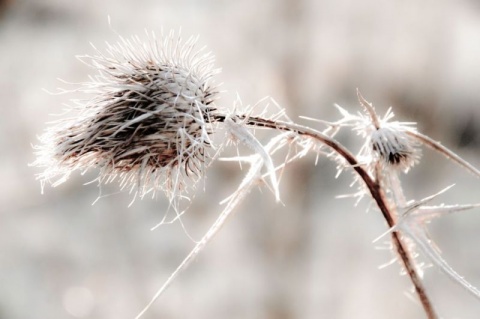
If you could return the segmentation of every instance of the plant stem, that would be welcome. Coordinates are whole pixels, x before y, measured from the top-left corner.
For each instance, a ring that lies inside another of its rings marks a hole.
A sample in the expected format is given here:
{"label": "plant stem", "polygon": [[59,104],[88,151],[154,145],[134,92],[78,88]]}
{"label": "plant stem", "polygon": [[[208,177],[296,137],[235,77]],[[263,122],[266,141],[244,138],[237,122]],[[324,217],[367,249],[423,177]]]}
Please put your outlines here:
{"label": "plant stem", "polygon": [[[249,116],[237,115],[236,119],[243,121],[246,125],[254,127],[263,127],[278,130],[295,132],[299,135],[310,137],[328,146],[347,161],[365,183],[372,197],[375,201],[387,223],[390,228],[394,227],[396,223],[395,213],[395,209],[390,206],[378,179],[374,180],[370,175],[357,161],[354,155],[338,142],[330,137],[318,131],[311,128],[293,123],[267,119]],[[392,239],[397,252],[414,286],[428,319],[437,319],[438,317],[435,312],[432,304],[421,281],[421,278],[416,269],[414,261],[406,245],[402,240],[401,234],[396,231],[392,231]],[[214,120],[221,122],[225,121],[227,115],[216,114],[212,116]]]}

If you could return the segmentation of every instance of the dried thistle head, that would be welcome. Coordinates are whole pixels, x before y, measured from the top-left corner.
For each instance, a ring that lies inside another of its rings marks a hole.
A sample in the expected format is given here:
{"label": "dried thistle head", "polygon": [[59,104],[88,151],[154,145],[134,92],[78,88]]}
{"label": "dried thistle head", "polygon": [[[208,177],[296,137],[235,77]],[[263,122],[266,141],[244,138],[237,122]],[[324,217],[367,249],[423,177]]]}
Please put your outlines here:
{"label": "dried thistle head", "polygon": [[96,71],[95,76],[75,90],[90,94],[91,98],[86,101],[77,101],[74,107],[78,112],[73,118],[59,121],[40,137],[41,145],[37,146],[37,161],[32,164],[46,169],[38,178],[42,180],[42,186],[54,178],[59,177],[54,186],[65,181],[74,170],[86,171],[90,168],[99,168],[98,183],[106,183],[118,179],[122,188],[128,188],[141,197],[162,188],[173,198],[182,187],[185,176],[191,176],[195,179],[203,173],[207,150],[211,145],[209,137],[214,127],[210,115],[216,109],[213,103],[218,92],[210,81],[212,76],[219,71],[213,68],[214,56],[195,49],[196,39],[192,38],[184,42],[172,32],[158,43],[153,33],[147,35],[147,42],[142,42],[137,36],[130,39],[121,38],[116,45],[107,44],[106,54],[96,50],[96,55],[79,57]]}
{"label": "dried thistle head", "polygon": [[373,131],[370,138],[371,146],[373,151],[383,163],[385,166],[404,171],[408,171],[418,160],[420,155],[418,147],[419,145],[417,141],[416,141],[403,131],[401,127],[397,127],[390,123]]}
{"label": "dried thistle head", "polygon": [[378,117],[372,104],[366,101],[357,89],[357,94],[360,102],[368,115],[365,119],[364,123],[363,133],[367,140],[365,147],[366,152],[371,154],[374,162],[380,161],[386,169],[398,169],[406,172],[417,163],[421,155],[419,147],[419,142],[407,132],[415,132],[415,123],[392,121],[390,120],[395,116],[390,108],[382,119]]}

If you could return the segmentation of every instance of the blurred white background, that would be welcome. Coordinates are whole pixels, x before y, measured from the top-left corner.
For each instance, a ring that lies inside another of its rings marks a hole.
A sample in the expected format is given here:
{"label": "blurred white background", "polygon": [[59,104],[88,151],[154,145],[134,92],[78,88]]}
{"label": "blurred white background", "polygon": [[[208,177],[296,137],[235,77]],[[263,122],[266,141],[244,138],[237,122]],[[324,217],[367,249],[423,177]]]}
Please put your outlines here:
{"label": "blurred white background", "polygon": [[[92,52],[89,41],[101,48],[105,41],[117,41],[106,20],[110,14],[114,30],[125,36],[143,34],[144,30],[181,29],[185,36],[200,34],[200,43],[216,54],[223,91],[219,104],[230,107],[238,92],[245,104],[252,104],[267,95],[273,96],[295,120],[299,115],[336,120],[335,102],[353,112],[358,109],[354,91],[357,86],[382,114],[392,104],[398,119],[417,122],[420,130],[451,148],[478,167],[480,163],[480,6],[477,1],[413,0],[392,1],[306,0],[225,1],[165,0],[128,1],[0,0],[0,90],[1,98],[0,137],[0,319],[43,318],[134,318],[194,245],[177,224],[150,231],[161,219],[167,207],[165,198],[139,200],[127,209],[131,196],[112,185],[103,189],[106,196],[92,206],[100,191],[94,185],[82,186],[92,177],[76,174],[66,183],[41,195],[39,182],[35,180],[36,169],[27,166],[35,159],[31,146],[50,120],[72,96],[46,94],[42,89],[53,91],[62,84],[56,78],[75,82],[86,81],[90,70],[73,56]],[[282,180],[282,199],[286,206],[278,205],[268,190],[254,191],[207,249],[155,304],[144,318],[262,318],[279,319],[302,318],[424,318],[420,305],[409,297],[411,286],[408,278],[400,275],[397,263],[382,270],[377,268],[392,258],[389,251],[376,249],[371,241],[387,229],[381,215],[373,208],[367,213],[368,200],[355,207],[353,200],[333,199],[337,195],[353,192],[348,186],[352,177],[348,173],[335,180],[335,165],[323,158],[315,168],[313,156],[290,166]],[[432,222],[431,233],[447,261],[468,280],[480,287],[480,217],[478,209]],[[456,182],[456,187],[437,202],[450,203],[479,203],[480,181],[426,149],[422,161],[403,181],[410,198],[420,199]],[[201,187],[184,221],[190,234],[198,240],[222,209],[218,203],[236,189],[244,173],[234,163],[216,163],[207,174],[206,192]],[[425,283],[442,318],[479,318],[480,303],[435,269],[426,271]],[[355,153],[359,145],[348,143]]]}

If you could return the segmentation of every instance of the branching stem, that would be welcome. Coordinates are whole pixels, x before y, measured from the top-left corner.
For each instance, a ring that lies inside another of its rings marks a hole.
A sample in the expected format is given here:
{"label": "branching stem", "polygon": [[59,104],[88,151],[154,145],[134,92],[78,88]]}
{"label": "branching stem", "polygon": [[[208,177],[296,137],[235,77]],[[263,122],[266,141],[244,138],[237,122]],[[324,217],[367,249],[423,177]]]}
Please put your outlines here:
{"label": "branching stem", "polygon": [[[284,131],[290,131],[302,136],[307,136],[329,147],[348,162],[364,182],[390,228],[394,227],[396,223],[396,219],[395,208],[390,206],[378,179],[374,180],[366,170],[359,164],[354,155],[338,142],[330,137],[318,131],[308,127],[289,122],[266,119],[258,117],[237,115],[238,119],[244,121],[248,126],[257,127],[261,127]],[[428,296],[420,276],[417,271],[412,257],[406,245],[402,240],[401,234],[397,231],[392,231],[392,238],[395,248],[414,286],[428,319],[437,319],[438,317]],[[213,119],[219,122],[224,122],[228,116],[221,114],[214,114]]]}

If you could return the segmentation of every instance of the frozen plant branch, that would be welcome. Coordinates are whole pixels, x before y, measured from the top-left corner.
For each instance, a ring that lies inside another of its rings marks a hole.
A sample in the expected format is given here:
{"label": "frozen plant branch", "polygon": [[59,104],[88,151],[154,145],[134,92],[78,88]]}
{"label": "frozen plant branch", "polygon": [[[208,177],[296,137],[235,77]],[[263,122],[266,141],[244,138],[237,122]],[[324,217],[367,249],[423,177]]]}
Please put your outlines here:
{"label": "frozen plant branch", "polygon": [[[240,163],[248,163],[250,168],[235,192],[222,202],[225,207],[211,227],[153,297],[137,318],[141,317],[175,279],[208,244],[254,187],[265,185],[271,189],[275,200],[280,203],[279,173],[290,163],[303,157],[309,152],[337,161],[339,173],[346,169],[352,170],[359,197],[370,197],[386,221],[392,245],[413,285],[427,317],[431,319],[439,318],[422,280],[422,267],[415,259],[417,247],[436,266],[476,297],[480,297],[480,291],[459,275],[442,257],[429,236],[426,225],[430,220],[449,213],[478,208],[479,204],[426,206],[438,193],[419,201],[408,201],[402,190],[400,175],[408,172],[421,158],[420,146],[424,145],[438,152],[469,172],[480,178],[479,170],[439,143],[417,131],[414,123],[394,121],[394,113],[390,107],[384,116],[379,116],[372,104],[357,91],[358,100],[363,110],[353,114],[337,105],[341,118],[335,121],[306,118],[327,127],[322,131],[294,123],[275,101],[271,100],[275,113],[261,103],[241,111],[237,104],[232,110],[218,106],[216,102],[219,92],[212,79],[220,70],[213,68],[214,56],[196,48],[196,38],[183,39],[172,31],[158,40],[154,33],[146,33],[146,43],[138,37],[126,38],[120,37],[117,44],[108,44],[105,52],[94,47],[95,55],[80,57],[81,61],[97,72],[87,82],[81,83],[71,90],[61,90],[60,93],[77,92],[85,93],[89,99],[73,102],[71,117],[57,121],[40,136],[40,144],[35,146],[36,160],[32,165],[44,169],[38,176],[43,189],[46,184],[57,186],[65,182],[74,171],[99,170],[95,181],[100,185],[117,181],[122,189],[126,189],[141,199],[148,194],[155,196],[158,191],[165,192],[176,215],[172,221],[180,221],[184,211],[180,209],[180,204],[203,176],[210,165],[229,144],[247,146],[253,154],[228,159]],[[355,155],[333,137],[344,129],[363,139],[363,145]],[[269,130],[274,136],[265,144],[254,133],[259,129]],[[219,145],[215,145],[211,136],[218,133],[222,128],[227,134]],[[276,163],[278,154],[283,149],[287,149],[283,161]]]}
{"label": "frozen plant branch", "polygon": [[425,135],[415,131],[407,131],[406,133],[415,138],[422,143],[432,149],[438,152],[443,155],[448,159],[454,162],[471,173],[476,177],[480,178],[480,171],[472,165],[450,150],[436,141]]}

